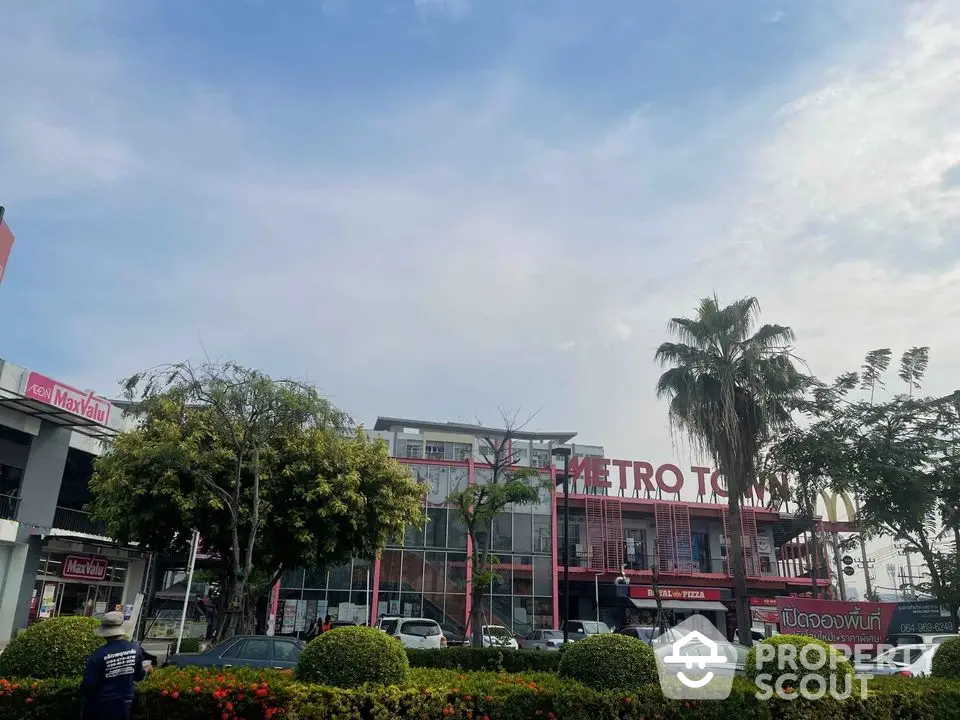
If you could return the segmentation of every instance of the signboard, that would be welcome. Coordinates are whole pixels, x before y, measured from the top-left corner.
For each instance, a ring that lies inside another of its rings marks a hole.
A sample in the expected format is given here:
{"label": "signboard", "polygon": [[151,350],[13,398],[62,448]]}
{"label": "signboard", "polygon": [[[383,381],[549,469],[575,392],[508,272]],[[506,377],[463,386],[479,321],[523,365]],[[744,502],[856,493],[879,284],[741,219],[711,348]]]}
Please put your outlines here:
{"label": "signboard", "polygon": [[48,583],[44,585],[37,616],[39,618],[49,618],[53,616],[55,602],[57,585],[53,583]]}
{"label": "signboard", "polygon": [[955,623],[947,610],[943,608],[935,601],[920,601],[916,602],[903,602],[897,603],[888,630],[888,635],[903,634],[930,634],[937,633],[952,634],[958,632]]}
{"label": "signboard", "polygon": [[[624,493],[632,491],[654,493],[658,490],[671,495],[680,494],[689,478],[679,466],[669,463],[656,466],[646,461],[613,460],[595,456],[571,457],[569,463],[570,482],[574,484],[583,478],[584,487],[612,488],[616,484]],[[728,497],[720,472],[704,466],[692,466],[689,470],[690,475],[695,476],[698,496],[705,496],[710,490],[720,498]],[[748,489],[746,496],[751,497],[755,492],[758,499],[763,500],[765,492],[762,487],[755,486]],[[774,482],[787,486],[787,475],[783,472]],[[615,475],[616,481],[610,478]]]}
{"label": "signboard", "polygon": [[298,607],[298,600],[294,599],[289,599],[284,601],[282,625],[280,632],[283,634],[292,634],[294,631],[296,618]]}
{"label": "signboard", "polygon": [[108,568],[108,561],[104,558],[73,555],[67,555],[64,561],[61,574],[64,579],[96,582],[105,580]]}
{"label": "signboard", "polygon": [[852,576],[855,574],[855,570],[853,567],[849,566],[845,566],[842,570],[843,574],[847,576]]}
{"label": "signboard", "polygon": [[[661,600],[681,601],[685,600],[692,601],[721,601],[721,589],[673,588],[659,588],[659,593]],[[636,599],[655,599],[653,587],[644,587],[630,586],[629,591],[630,597]]]}
{"label": "signboard", "polygon": [[831,644],[848,645],[879,645],[885,643],[888,636],[901,634],[952,633],[957,631],[953,619],[934,601],[893,603],[851,602],[821,600],[791,597],[777,597],[777,606],[780,612],[780,632],[786,634],[800,634],[815,637]]}
{"label": "signboard", "polygon": [[77,416],[81,417],[107,427],[110,417],[112,406],[109,401],[94,395],[93,391],[82,391],[35,372],[30,372],[27,378],[23,394],[26,398],[50,405]]}
{"label": "signboard", "polygon": [[14,241],[14,237],[8,226],[3,220],[3,208],[0,206],[0,283],[1,285],[9,257]]}
{"label": "signboard", "polygon": [[853,566],[854,560],[850,555],[844,555],[841,559],[843,566]]}

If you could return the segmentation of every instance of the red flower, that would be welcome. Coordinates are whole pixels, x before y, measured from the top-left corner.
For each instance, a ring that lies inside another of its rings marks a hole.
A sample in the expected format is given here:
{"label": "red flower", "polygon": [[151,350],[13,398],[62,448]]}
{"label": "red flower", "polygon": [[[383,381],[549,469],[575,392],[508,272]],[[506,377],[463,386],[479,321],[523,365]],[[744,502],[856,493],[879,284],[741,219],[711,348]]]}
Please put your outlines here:
{"label": "red flower", "polygon": [[442,713],[444,717],[449,717],[453,712],[453,710],[451,706],[448,705],[443,708]]}
{"label": "red flower", "polygon": [[179,698],[179,693],[178,691],[174,691],[171,696],[175,700]]}
{"label": "red flower", "polygon": [[202,691],[201,687],[197,686],[196,685],[193,689],[193,692],[196,694],[200,694]]}
{"label": "red flower", "polygon": [[33,703],[33,698],[31,697],[27,697],[25,700],[26,703]]}
{"label": "red flower", "polygon": [[232,702],[227,702],[225,707],[227,711],[232,712],[234,708]]}
{"label": "red flower", "polygon": [[256,691],[256,695],[261,698],[267,696],[268,692],[265,688],[261,688],[257,690]]}
{"label": "red flower", "polygon": [[163,689],[161,692],[162,697],[163,696],[167,696],[169,693],[167,689]]}

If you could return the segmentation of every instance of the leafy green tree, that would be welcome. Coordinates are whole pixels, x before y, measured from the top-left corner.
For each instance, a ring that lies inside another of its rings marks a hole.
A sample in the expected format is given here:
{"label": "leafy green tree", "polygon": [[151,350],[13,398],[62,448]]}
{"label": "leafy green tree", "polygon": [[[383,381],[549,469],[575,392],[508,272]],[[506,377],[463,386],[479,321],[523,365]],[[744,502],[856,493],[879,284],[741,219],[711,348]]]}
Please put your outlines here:
{"label": "leafy green tree", "polygon": [[184,363],[139,373],[125,383],[136,426],[116,437],[105,455],[98,459],[91,485],[94,515],[107,524],[112,537],[122,542],[134,541],[151,550],[185,552],[194,529],[200,532],[204,549],[216,558],[227,618],[220,628],[221,637],[252,626],[256,598],[278,580],[283,570],[303,566],[333,566],[354,556],[371,558],[408,524],[422,524],[422,487],[389,454],[383,441],[371,441],[348,417],[304,383],[273,380],[262,373],[233,364],[193,366]]}
{"label": "leafy green tree", "polygon": [[[807,400],[801,405],[809,422],[791,436],[792,446],[781,441],[776,447],[785,465],[801,457],[809,461],[805,471],[834,491],[855,493],[858,499],[858,519],[863,535],[889,535],[923,558],[930,577],[918,588],[935,596],[956,614],[960,604],[959,576],[956,553],[944,553],[943,534],[960,527],[958,468],[954,449],[958,432],[957,410],[947,403],[914,397],[913,393],[919,390],[928,361],[928,349],[922,346],[902,353],[899,376],[907,385],[906,392],[880,401],[875,390],[884,386],[884,374],[892,356],[888,349],[870,351],[865,359],[862,375],[848,373],[830,387],[816,381]],[[870,396],[859,400],[850,396],[857,385]]]}
{"label": "leafy green tree", "polygon": [[[727,484],[729,520],[732,528],[740,528],[742,499],[757,479],[760,450],[776,431],[791,424],[791,411],[802,394],[806,379],[795,368],[791,351],[794,335],[790,327],[768,324],[754,330],[760,309],[757,299],[749,296],[723,308],[716,297],[701,299],[694,318],[673,318],[667,328],[680,342],[663,342],[656,352],[656,360],[667,369],[660,378],[656,388],[657,396],[669,400],[670,421],[688,436],[693,444],[711,455]],[[751,619],[747,596],[745,563],[740,532],[734,531],[729,539],[736,596],[739,637],[749,644],[751,636]]]}
{"label": "leafy green tree", "polygon": [[492,551],[491,545],[493,524],[497,516],[511,507],[536,504],[549,489],[548,481],[543,480],[538,469],[529,467],[518,467],[519,451],[513,448],[514,441],[529,421],[518,423],[518,413],[511,414],[501,411],[504,429],[496,431],[485,431],[478,437],[480,453],[485,463],[476,468],[477,482],[450,494],[446,500],[466,531],[469,543],[468,555],[471,571],[471,606],[467,631],[473,645],[482,646],[484,618],[483,608],[492,582],[500,578],[497,572],[499,560]]}

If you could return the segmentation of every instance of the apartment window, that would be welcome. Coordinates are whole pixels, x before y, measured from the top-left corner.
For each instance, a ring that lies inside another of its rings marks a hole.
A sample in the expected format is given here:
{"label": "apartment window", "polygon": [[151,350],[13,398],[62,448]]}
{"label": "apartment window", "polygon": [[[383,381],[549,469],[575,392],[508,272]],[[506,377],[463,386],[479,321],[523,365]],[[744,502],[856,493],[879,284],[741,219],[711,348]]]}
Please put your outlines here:
{"label": "apartment window", "polygon": [[466,443],[452,443],[453,453],[452,459],[458,461],[465,461],[469,459],[472,453],[473,448],[472,444]]}
{"label": "apartment window", "polygon": [[421,458],[423,455],[423,444],[420,440],[399,439],[397,443],[397,457],[402,458]]}
{"label": "apartment window", "polygon": [[444,460],[444,443],[428,442],[425,446],[425,458],[435,460]]}

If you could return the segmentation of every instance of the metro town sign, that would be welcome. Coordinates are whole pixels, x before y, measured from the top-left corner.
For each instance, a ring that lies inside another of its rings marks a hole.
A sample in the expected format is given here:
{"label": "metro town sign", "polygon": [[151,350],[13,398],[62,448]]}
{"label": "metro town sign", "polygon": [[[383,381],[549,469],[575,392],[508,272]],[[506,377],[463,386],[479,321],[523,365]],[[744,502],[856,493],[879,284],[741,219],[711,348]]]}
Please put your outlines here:
{"label": "metro town sign", "polygon": [[[582,476],[584,487],[605,488],[617,487],[626,495],[629,491],[653,493],[659,490],[666,494],[679,495],[684,487],[687,479],[678,465],[667,463],[657,467],[646,461],[613,460],[592,456],[569,458],[570,482],[576,484]],[[710,467],[692,466],[689,471],[696,479],[698,496],[707,496],[708,488],[719,497],[728,497],[720,471],[713,471]],[[786,489],[788,476],[783,472],[778,480]],[[765,493],[764,488],[756,487],[757,498],[762,499]]]}

